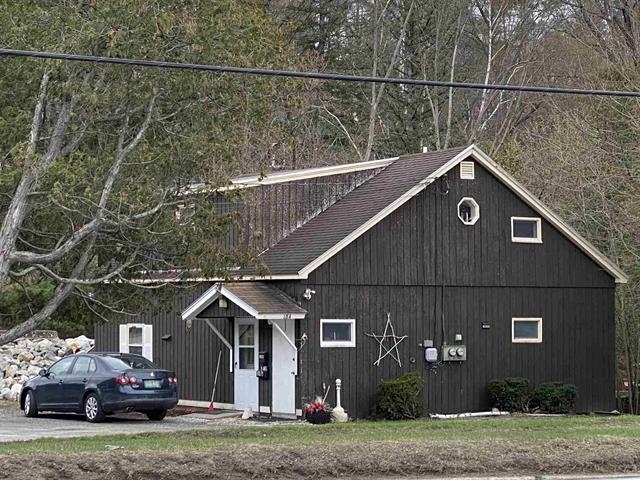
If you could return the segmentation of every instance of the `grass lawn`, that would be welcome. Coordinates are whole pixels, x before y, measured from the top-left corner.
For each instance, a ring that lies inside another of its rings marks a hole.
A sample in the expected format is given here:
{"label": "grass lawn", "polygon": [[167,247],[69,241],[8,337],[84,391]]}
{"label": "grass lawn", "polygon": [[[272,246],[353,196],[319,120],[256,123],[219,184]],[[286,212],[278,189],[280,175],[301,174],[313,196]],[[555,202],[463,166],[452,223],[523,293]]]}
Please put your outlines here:
{"label": "grass lawn", "polygon": [[300,422],[285,425],[219,426],[206,430],[70,439],[56,439],[0,444],[0,479],[60,478],[90,480],[183,480],[245,480],[249,478],[258,480],[357,477],[477,475],[596,473],[640,472],[640,417],[555,417],[537,418],[516,416],[505,418],[387,422],[356,421],[344,424],[312,425]]}
{"label": "grass lawn", "polygon": [[144,450],[163,451],[208,449],[214,447],[249,445],[290,445],[299,447],[341,443],[365,446],[370,442],[429,443],[460,441],[494,441],[507,440],[511,442],[526,443],[548,442],[552,440],[593,441],[600,439],[638,439],[640,435],[640,417],[634,416],[605,417],[587,416],[561,417],[533,417],[516,416],[496,418],[453,420],[381,421],[356,421],[343,424],[311,425],[301,422],[284,425],[264,425],[216,428],[209,430],[200,430],[165,433],[152,433],[70,439],[48,439],[0,444],[0,454],[105,451],[105,445],[121,447],[127,451]]}

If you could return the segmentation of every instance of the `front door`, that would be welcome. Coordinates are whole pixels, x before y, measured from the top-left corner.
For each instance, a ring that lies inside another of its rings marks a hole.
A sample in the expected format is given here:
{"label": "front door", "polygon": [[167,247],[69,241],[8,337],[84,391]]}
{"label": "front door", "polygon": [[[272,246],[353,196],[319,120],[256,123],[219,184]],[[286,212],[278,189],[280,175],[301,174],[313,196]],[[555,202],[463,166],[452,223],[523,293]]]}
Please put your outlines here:
{"label": "front door", "polygon": [[273,323],[278,325],[282,331],[281,333],[274,325],[272,333],[272,411],[276,414],[282,414],[295,415],[295,379],[297,366],[296,357],[296,351],[291,344],[282,334],[283,331],[291,342],[295,343],[295,320],[291,319],[274,320]]}
{"label": "front door", "polygon": [[236,318],[235,322],[234,345],[234,356],[235,360],[234,367],[234,397],[235,409],[242,410],[249,408],[257,412],[259,407],[258,382],[258,377],[255,375],[258,368],[258,320],[251,318]]}

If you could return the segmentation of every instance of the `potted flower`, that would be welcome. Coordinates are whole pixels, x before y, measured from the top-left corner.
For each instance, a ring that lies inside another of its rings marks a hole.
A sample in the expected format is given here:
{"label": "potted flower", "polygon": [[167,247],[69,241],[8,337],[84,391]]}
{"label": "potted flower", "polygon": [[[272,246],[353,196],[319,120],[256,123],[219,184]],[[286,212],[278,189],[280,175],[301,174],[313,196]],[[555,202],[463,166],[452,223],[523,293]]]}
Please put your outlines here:
{"label": "potted flower", "polygon": [[320,397],[316,397],[314,401],[305,405],[305,417],[308,422],[314,424],[325,424],[331,422],[331,414],[329,406]]}

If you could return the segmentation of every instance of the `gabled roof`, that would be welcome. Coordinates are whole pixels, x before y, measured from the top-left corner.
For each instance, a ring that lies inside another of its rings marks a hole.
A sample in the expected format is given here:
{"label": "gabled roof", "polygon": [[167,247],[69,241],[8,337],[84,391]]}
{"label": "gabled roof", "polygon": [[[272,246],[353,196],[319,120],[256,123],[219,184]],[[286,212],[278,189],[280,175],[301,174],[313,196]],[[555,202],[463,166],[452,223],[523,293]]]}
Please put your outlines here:
{"label": "gabled roof", "polygon": [[278,289],[262,282],[250,282],[236,283],[231,282],[227,283],[217,283],[203,294],[183,311],[182,316],[183,321],[195,317],[220,297],[224,297],[235,304],[256,319],[269,320],[276,320],[284,318],[301,319],[305,317],[307,311],[296,304],[294,300]]}
{"label": "gabled roof", "polygon": [[349,193],[329,208],[310,220],[262,254],[261,258],[270,273],[262,277],[246,277],[251,278],[307,278],[310,273],[423,190],[430,184],[456,166],[463,160],[471,157],[501,181],[542,217],[555,227],[613,277],[617,283],[626,283],[627,277],[619,268],[545,206],[475,145],[400,157],[371,179]]}

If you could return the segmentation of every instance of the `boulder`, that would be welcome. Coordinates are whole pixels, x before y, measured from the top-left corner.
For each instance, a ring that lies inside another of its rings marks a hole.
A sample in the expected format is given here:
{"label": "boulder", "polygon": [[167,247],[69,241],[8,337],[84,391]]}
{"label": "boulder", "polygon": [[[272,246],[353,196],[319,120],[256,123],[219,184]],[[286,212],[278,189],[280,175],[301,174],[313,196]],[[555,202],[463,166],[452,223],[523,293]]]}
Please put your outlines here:
{"label": "boulder", "polygon": [[28,379],[38,375],[41,369],[50,367],[53,363],[72,350],[71,345],[79,351],[88,351],[93,347],[94,341],[84,336],[63,340],[58,338],[53,331],[51,335],[38,334],[30,338],[22,338],[16,341],[0,346],[0,399],[18,401],[22,386]]}
{"label": "boulder", "polygon": [[34,357],[33,353],[32,353],[28,351],[20,351],[17,356],[17,360],[22,363],[31,361]]}
{"label": "boulder", "polygon": [[47,339],[43,339],[36,343],[36,347],[39,351],[43,351],[48,352],[53,349],[54,349],[55,345],[52,341]]}

